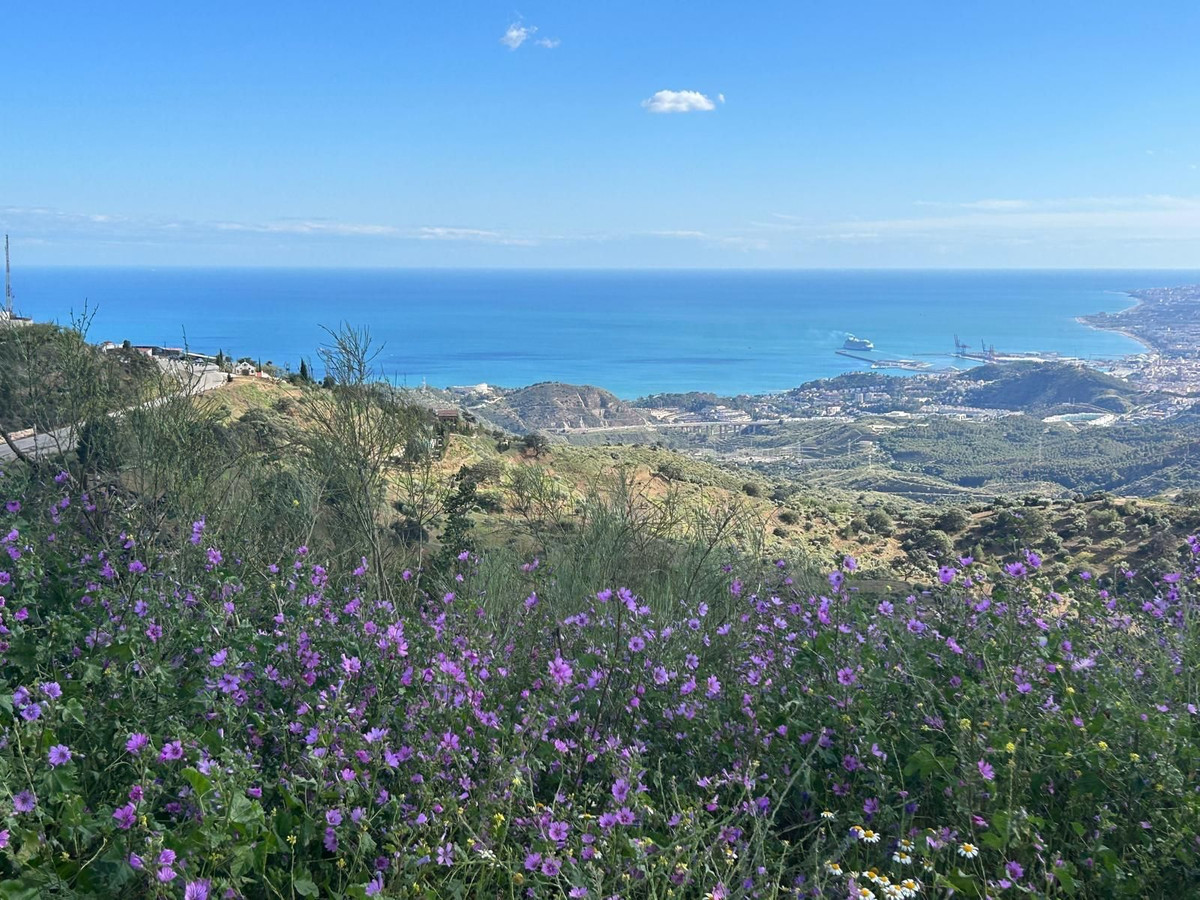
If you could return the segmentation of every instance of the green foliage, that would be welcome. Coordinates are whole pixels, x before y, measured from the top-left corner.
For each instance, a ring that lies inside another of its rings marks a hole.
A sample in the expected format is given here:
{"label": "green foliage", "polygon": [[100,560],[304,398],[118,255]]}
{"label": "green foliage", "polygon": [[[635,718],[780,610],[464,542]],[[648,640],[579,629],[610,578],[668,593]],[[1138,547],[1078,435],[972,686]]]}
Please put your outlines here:
{"label": "green foliage", "polygon": [[549,451],[550,447],[550,443],[548,437],[544,434],[540,432],[532,432],[524,435],[521,439],[521,444],[525,451],[531,454],[536,458]]}

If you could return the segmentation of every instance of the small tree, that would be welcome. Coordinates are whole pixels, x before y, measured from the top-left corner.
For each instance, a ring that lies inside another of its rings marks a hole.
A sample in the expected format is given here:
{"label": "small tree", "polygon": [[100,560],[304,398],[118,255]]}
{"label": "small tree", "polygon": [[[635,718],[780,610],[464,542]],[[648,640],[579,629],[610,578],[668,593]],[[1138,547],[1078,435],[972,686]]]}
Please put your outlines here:
{"label": "small tree", "polygon": [[312,380],[305,360],[301,358],[299,369],[299,378],[301,382],[308,383]]}
{"label": "small tree", "polygon": [[533,432],[525,435],[522,439],[522,445],[526,451],[532,453],[535,458],[539,457],[544,453],[548,452],[550,448],[550,443],[546,435],[540,432]]}

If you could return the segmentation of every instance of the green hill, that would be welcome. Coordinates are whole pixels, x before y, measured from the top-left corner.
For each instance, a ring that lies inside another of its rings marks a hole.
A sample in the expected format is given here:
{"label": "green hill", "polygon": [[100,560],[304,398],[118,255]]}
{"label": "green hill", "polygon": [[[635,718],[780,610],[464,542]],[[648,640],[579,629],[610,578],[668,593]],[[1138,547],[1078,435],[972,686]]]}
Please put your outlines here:
{"label": "green hill", "polygon": [[968,384],[963,401],[972,406],[1017,410],[1034,414],[1046,414],[1063,411],[1062,407],[1077,408],[1096,408],[1113,412],[1126,412],[1132,407],[1131,401],[1139,392],[1126,382],[1090,368],[1070,363],[1019,362],[982,365],[963,373],[955,380]]}

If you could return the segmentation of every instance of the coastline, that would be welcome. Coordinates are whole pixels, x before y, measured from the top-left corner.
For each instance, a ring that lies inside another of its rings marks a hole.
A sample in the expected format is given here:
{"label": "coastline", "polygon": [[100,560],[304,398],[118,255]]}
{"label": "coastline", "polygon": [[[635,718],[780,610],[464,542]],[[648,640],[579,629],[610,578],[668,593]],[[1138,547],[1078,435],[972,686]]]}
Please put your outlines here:
{"label": "coastline", "polygon": [[[1092,321],[1090,315],[1082,315],[1074,317],[1077,323],[1094,330],[1120,334],[1138,343],[1149,353],[1157,353],[1161,352],[1150,340],[1120,325],[1109,326]],[[1136,296],[1131,292],[1120,292],[1134,301],[1132,305],[1115,313],[1109,315],[1113,318],[1137,311],[1146,305],[1146,300]]]}

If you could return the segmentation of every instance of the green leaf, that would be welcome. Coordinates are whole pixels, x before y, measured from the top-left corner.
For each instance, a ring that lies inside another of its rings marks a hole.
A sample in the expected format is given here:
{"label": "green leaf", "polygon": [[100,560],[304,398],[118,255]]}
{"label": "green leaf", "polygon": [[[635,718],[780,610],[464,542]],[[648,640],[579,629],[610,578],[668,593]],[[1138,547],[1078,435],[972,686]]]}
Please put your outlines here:
{"label": "green leaf", "polygon": [[230,806],[230,819],[235,823],[245,826],[260,823],[263,817],[263,811],[259,803],[243,795],[239,794],[234,796]]}
{"label": "green leaf", "polygon": [[0,896],[6,900],[37,900],[41,896],[38,884],[30,882],[23,878],[19,881],[6,881],[0,884]]}
{"label": "green leaf", "polygon": [[1055,876],[1062,886],[1064,892],[1069,896],[1074,896],[1076,892],[1077,886],[1072,874],[1066,866],[1052,870]]}
{"label": "green leaf", "polygon": [[292,885],[296,893],[302,896],[309,897],[319,897],[319,890],[315,883],[308,877],[299,877],[294,880]]}
{"label": "green leaf", "polygon": [[203,799],[213,789],[211,780],[206,776],[194,768],[189,767],[184,769],[182,774],[184,778],[189,784],[199,799]]}
{"label": "green leaf", "polygon": [[1003,836],[997,833],[989,831],[980,836],[980,842],[985,846],[997,850],[1003,850],[1005,846],[1006,842]]}

